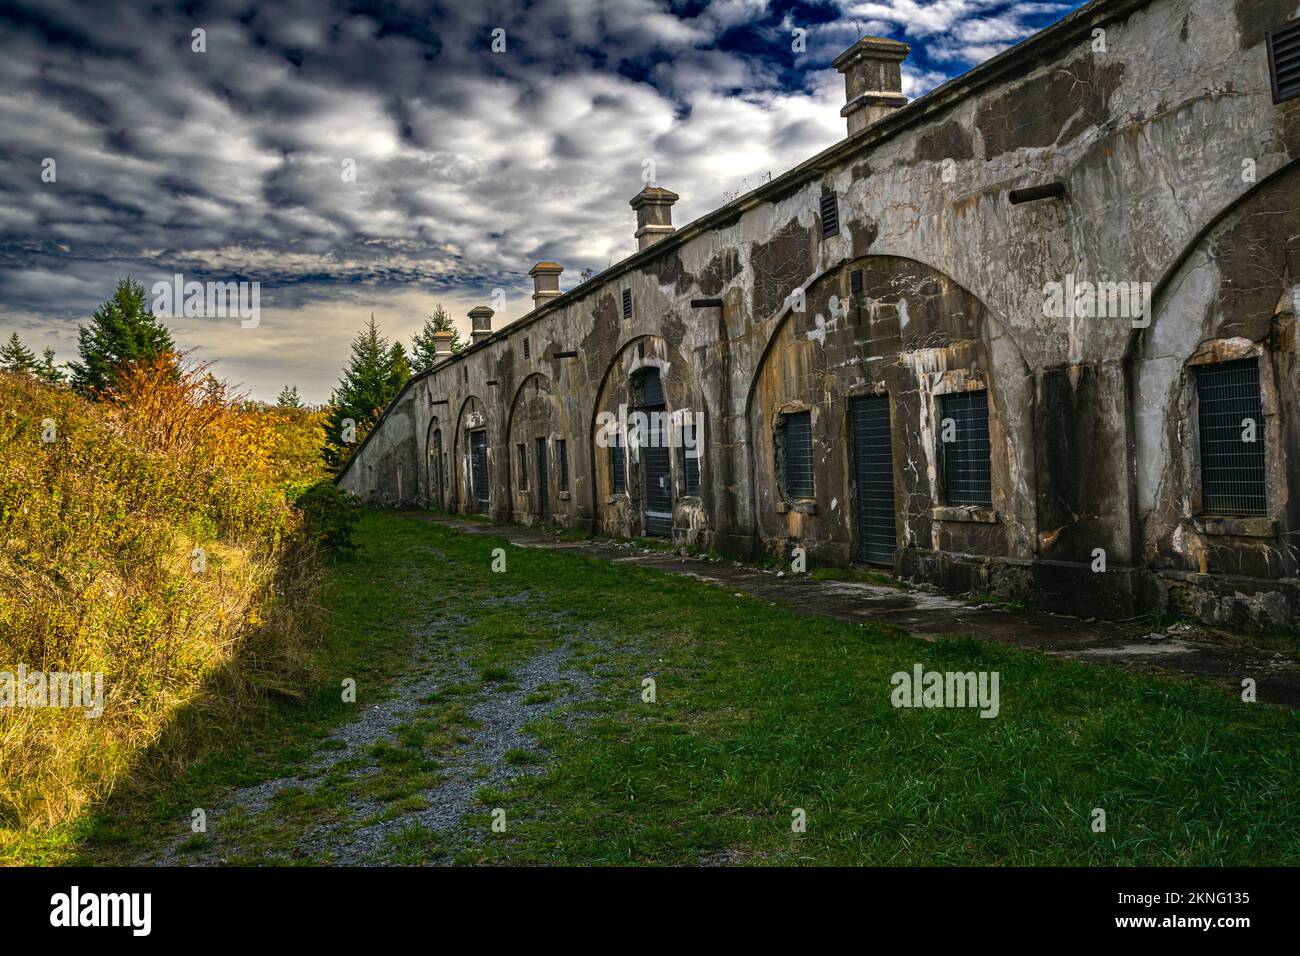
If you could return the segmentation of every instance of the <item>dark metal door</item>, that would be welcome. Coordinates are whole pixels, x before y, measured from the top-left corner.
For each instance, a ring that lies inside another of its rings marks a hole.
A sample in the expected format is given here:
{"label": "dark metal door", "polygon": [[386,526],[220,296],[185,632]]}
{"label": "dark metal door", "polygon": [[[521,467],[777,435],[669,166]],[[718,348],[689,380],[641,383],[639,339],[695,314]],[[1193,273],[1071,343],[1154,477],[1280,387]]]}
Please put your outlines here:
{"label": "dark metal door", "polygon": [[444,502],[445,482],[443,467],[442,437],[440,428],[434,431],[429,461],[430,471],[431,496],[433,506],[441,511],[445,506]]}
{"label": "dark metal door", "polygon": [[644,446],[641,451],[645,484],[645,510],[644,515],[646,534],[656,536],[672,536],[672,500],[670,454],[664,409],[645,410],[650,422]]}
{"label": "dark metal door", "polygon": [[489,498],[486,431],[480,430],[471,433],[471,492],[480,513],[487,513],[489,508]]}
{"label": "dark metal door", "polygon": [[851,417],[855,465],[859,559],[865,562],[892,566],[896,544],[896,511],[893,483],[889,396],[872,396],[852,400]]}
{"label": "dark metal door", "polygon": [[538,437],[535,441],[536,450],[539,514],[542,519],[549,517],[548,476],[547,455],[547,439]]}

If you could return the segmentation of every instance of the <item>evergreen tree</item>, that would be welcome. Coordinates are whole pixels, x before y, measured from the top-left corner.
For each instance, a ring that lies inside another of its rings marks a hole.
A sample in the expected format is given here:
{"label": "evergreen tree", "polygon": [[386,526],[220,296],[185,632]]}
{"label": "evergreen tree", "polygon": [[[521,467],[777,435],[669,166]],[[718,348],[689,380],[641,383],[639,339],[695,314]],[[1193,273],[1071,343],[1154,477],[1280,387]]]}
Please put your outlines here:
{"label": "evergreen tree", "polygon": [[57,385],[64,383],[66,377],[63,371],[57,367],[54,362],[55,354],[53,348],[45,348],[42,359],[33,371],[36,376],[48,384]]}
{"label": "evergreen tree", "polygon": [[144,286],[128,278],[119,282],[113,296],[95,310],[90,325],[79,328],[78,339],[79,362],[69,363],[73,387],[83,394],[92,397],[101,393],[111,386],[118,373],[128,365],[150,363],[176,348],[170,334],[146,306]]}
{"label": "evergreen tree", "polygon": [[[352,343],[350,361],[332,395],[325,429],[326,435],[324,458],[331,466],[342,463],[355,445],[361,441],[391,400],[398,394],[411,374],[404,349],[399,342],[391,345],[380,333],[372,315],[368,323]],[[345,419],[351,419],[355,424],[354,442],[345,441]]]}
{"label": "evergreen tree", "polygon": [[435,332],[444,332],[449,331],[453,333],[450,346],[453,353],[461,351],[467,345],[459,338],[459,332],[440,302],[432,315],[428,317],[422,329],[413,337],[410,363],[413,372],[417,374],[428,370],[435,362],[436,345],[433,336]]}
{"label": "evergreen tree", "polygon": [[296,385],[289,384],[284,386],[278,396],[276,406],[283,408],[302,408],[303,404],[300,398]]}
{"label": "evergreen tree", "polygon": [[33,352],[24,345],[19,338],[18,334],[14,331],[6,344],[0,347],[0,369],[11,372],[34,373],[39,364]]}

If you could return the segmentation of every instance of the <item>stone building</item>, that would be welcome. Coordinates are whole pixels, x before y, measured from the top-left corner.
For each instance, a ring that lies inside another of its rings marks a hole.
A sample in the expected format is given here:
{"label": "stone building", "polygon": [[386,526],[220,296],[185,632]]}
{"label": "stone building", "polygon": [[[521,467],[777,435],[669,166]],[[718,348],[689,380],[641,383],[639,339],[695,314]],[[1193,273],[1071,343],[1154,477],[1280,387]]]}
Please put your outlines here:
{"label": "stone building", "polygon": [[429,506],[526,524],[540,519],[616,536],[658,535],[743,556],[805,548],[814,561],[883,564],[905,578],[1027,601],[1038,607],[1117,619],[1166,608],[1228,625],[1293,626],[1299,609],[1300,425],[1296,323],[1300,276],[1300,0],[1100,0],[910,104],[901,95],[900,66],[909,48],[897,41],[863,38],[834,62],[846,81],[846,139],[688,226],[672,226],[673,191],[651,185],[635,196],[639,252],[565,291],[558,263],[534,265],[534,310],[497,332],[487,307],[473,309],[473,345],[411,381],[339,475],[340,486],[376,504]]}

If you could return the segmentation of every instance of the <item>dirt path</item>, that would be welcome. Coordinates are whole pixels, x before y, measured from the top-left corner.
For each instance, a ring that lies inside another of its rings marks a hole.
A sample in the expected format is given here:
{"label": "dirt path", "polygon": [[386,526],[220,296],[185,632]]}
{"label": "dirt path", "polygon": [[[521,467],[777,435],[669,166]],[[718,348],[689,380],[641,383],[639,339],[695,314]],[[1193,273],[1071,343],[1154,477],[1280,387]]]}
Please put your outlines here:
{"label": "dirt path", "polygon": [[1254,678],[1259,700],[1300,708],[1300,663],[1281,654],[1236,646],[1214,632],[1180,623],[1157,633],[1137,624],[1114,624],[1040,612],[972,604],[925,587],[906,590],[863,581],[816,580],[804,575],[783,574],[730,561],[690,556],[682,552],[660,551],[612,541],[567,541],[545,532],[411,512],[408,517],[429,521],[467,533],[501,537],[518,546],[571,552],[617,562],[632,563],[694,578],[806,612],[854,622],[873,621],[893,625],[921,638],[958,634],[1042,651],[1051,655],[1091,662],[1126,666],[1150,672],[1206,678],[1238,690],[1244,677]]}

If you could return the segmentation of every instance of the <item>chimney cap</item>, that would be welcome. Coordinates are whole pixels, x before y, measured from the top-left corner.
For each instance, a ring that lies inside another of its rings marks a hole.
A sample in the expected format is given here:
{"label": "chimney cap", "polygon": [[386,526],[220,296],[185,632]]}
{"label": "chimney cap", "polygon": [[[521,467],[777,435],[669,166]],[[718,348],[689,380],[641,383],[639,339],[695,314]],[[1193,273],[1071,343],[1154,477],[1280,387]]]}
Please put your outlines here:
{"label": "chimney cap", "polygon": [[556,262],[548,261],[542,261],[533,266],[528,273],[529,277],[534,277],[539,274],[554,275],[558,275],[564,271],[563,267]]}
{"label": "chimney cap", "polygon": [[494,311],[489,307],[480,305],[470,310],[467,315],[471,318],[490,318],[494,315]]}
{"label": "chimney cap", "polygon": [[681,198],[675,193],[662,187],[647,185],[628,204],[635,209],[647,204],[670,204]]}
{"label": "chimney cap", "polygon": [[910,45],[904,42],[887,38],[871,37],[862,37],[833,61],[832,66],[842,74],[859,59],[870,55],[870,59],[902,62],[911,51]]}

